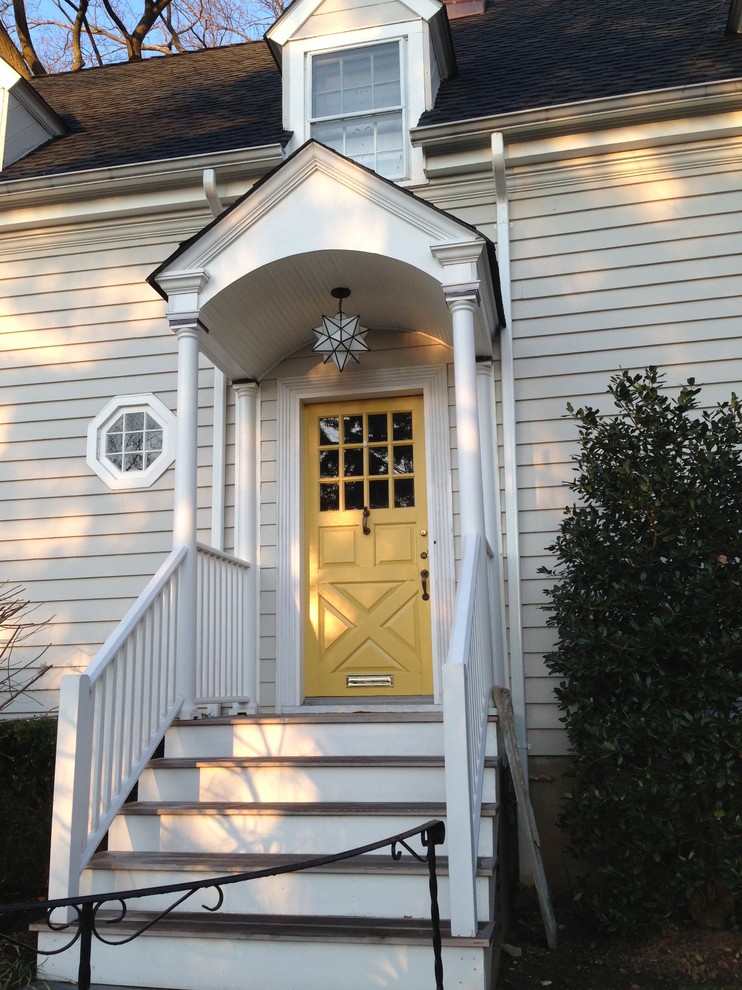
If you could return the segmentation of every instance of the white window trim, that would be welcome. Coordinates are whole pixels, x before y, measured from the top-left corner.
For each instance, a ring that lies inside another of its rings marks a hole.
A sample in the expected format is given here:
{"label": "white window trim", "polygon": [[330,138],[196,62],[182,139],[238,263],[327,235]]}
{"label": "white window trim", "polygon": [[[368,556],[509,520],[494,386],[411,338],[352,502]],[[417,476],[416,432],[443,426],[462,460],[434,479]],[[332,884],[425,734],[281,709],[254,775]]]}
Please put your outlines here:
{"label": "white window trim", "polygon": [[311,89],[312,56],[395,41],[400,43],[403,108],[403,131],[406,145],[407,178],[391,180],[403,186],[425,182],[423,149],[412,147],[409,138],[410,122],[416,122],[432,101],[431,84],[430,46],[421,21],[416,20],[303,39],[292,39],[286,46],[284,65],[284,126],[293,133],[286,152],[293,152],[310,138],[312,114]]}
{"label": "white window trim", "polygon": [[[276,614],[282,616],[276,631],[276,705],[278,711],[301,710],[304,696],[302,548],[303,544],[302,491],[302,408],[305,403],[354,396],[372,396],[423,393],[427,472],[428,517],[430,532],[439,535],[429,546],[431,573],[435,575],[436,594],[431,597],[431,625],[433,654],[434,704],[441,703],[441,668],[446,656],[455,600],[454,540],[451,530],[452,513],[450,432],[448,402],[448,377],[446,366],[431,365],[407,368],[402,375],[396,368],[353,373],[351,386],[338,372],[334,379],[313,382],[303,377],[277,380],[278,447],[277,468],[277,489],[282,494],[277,506],[277,589]],[[342,700],[335,707],[342,710]]]}
{"label": "white window trim", "polygon": [[[170,467],[175,457],[175,415],[153,394],[133,394],[112,398],[90,423],[87,435],[87,462],[92,471],[112,490],[134,490],[148,488]],[[137,411],[147,412],[161,424],[163,435],[162,452],[149,467],[141,471],[120,471],[108,460],[103,451],[103,440],[108,429],[119,415]]]}
{"label": "white window trim", "polygon": [[[410,178],[410,167],[411,147],[409,137],[408,96],[409,92],[408,79],[408,64],[406,35],[379,39],[371,43],[357,43],[341,47],[336,45],[307,53],[305,65],[308,135],[311,136],[313,124],[354,119],[361,120],[401,111],[402,148],[403,158],[402,172],[398,175],[384,176],[392,181],[403,181]],[[396,43],[398,48],[400,75],[400,89],[401,103],[396,106],[385,107],[368,111],[334,115],[329,117],[314,117],[312,113],[313,109],[313,60],[318,56],[344,53],[359,49],[365,49],[392,43]]]}

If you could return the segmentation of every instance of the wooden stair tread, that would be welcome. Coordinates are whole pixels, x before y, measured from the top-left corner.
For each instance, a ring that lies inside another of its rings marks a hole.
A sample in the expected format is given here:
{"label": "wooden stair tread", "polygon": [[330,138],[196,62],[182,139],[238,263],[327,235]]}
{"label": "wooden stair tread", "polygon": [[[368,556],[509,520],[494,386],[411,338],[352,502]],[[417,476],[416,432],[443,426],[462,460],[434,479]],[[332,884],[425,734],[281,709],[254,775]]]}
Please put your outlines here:
{"label": "wooden stair tread", "polygon": [[[303,941],[346,942],[420,944],[430,945],[431,940],[431,924],[429,920],[402,918],[391,919],[387,918],[340,916],[313,917],[284,915],[279,916],[267,915],[212,914],[179,912],[170,914],[158,921],[153,931],[163,935],[190,937],[205,937],[239,939],[259,939]],[[470,938],[452,937],[448,922],[441,922],[442,945],[488,946],[494,933],[494,921],[481,926],[476,936]],[[154,913],[129,911],[122,923],[111,925],[110,938],[144,926],[158,916]],[[119,917],[118,912],[101,910],[96,915],[97,924]]]}
{"label": "wooden stair tread", "polygon": [[301,712],[278,715],[255,715],[243,714],[208,717],[190,720],[175,720],[173,726],[194,726],[248,724],[262,725],[273,724],[296,724],[309,723],[313,724],[358,723],[376,723],[425,722],[442,723],[442,711],[397,711],[361,712],[344,710],[336,712]]}
{"label": "wooden stair tread", "polygon": [[[105,852],[95,853],[87,867],[91,870],[159,870],[163,871],[174,870],[209,873],[215,876],[255,871],[299,863],[309,858],[303,854],[269,854],[249,853],[239,854],[160,852]],[[364,855],[314,868],[323,872],[352,873],[399,872],[428,874],[427,862],[421,863],[405,852],[400,861],[393,861],[390,855],[377,854]],[[491,857],[479,857],[477,872],[479,876],[493,876],[495,868],[495,859]],[[448,857],[436,856],[437,874],[446,875],[448,871]]]}
{"label": "wooden stair tread", "polygon": [[[203,815],[305,815],[366,815],[370,816],[393,815],[418,815],[427,819],[445,817],[446,807],[442,802],[241,802],[198,801],[183,802],[136,802],[125,804],[119,813],[126,816],[139,815],[145,816],[184,815],[198,814]],[[484,803],[481,811],[482,817],[494,817],[497,813],[497,803]]]}
{"label": "wooden stair tread", "polygon": [[[360,767],[399,768],[403,767],[420,768],[444,768],[444,756],[352,756],[330,755],[294,756],[278,756],[262,755],[247,757],[214,757],[200,758],[178,757],[164,757],[152,759],[148,765],[151,769],[236,768],[248,768],[264,766],[283,767]],[[485,767],[498,767],[499,757],[485,757]]]}

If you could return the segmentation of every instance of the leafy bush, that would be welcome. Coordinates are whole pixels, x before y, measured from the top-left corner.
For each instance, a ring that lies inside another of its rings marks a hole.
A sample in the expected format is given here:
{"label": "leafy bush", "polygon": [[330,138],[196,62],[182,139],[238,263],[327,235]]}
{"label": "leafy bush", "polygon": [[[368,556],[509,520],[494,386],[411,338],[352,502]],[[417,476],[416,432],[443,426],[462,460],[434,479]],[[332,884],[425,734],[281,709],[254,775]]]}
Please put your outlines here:
{"label": "leafy bush", "polygon": [[24,599],[21,586],[0,583],[0,712],[9,709],[17,699],[29,692],[31,687],[50,669],[50,665],[43,665],[39,662],[48,647],[32,648],[30,643],[47,622],[33,620],[38,606]]}
{"label": "leafy bush", "polygon": [[642,373],[614,375],[608,390],[619,412],[607,417],[590,407],[567,410],[579,427],[579,449],[571,488],[579,502],[566,510],[555,545],[556,566],[540,570],[556,580],[546,592],[559,641],[545,663],[560,679],[556,693],[574,756],[564,818],[573,850],[592,866],[583,892],[604,928],[627,931],[664,917],[687,902],[703,922],[714,907],[720,924],[742,892],[742,406],[735,395],[712,410],[700,412],[693,378],[673,398],[663,391],[664,377],[652,366]]}
{"label": "leafy bush", "polygon": [[35,896],[46,892],[48,871],[56,730],[56,720],[52,718],[0,722],[0,837],[0,891],[4,900],[15,900],[19,895]]}

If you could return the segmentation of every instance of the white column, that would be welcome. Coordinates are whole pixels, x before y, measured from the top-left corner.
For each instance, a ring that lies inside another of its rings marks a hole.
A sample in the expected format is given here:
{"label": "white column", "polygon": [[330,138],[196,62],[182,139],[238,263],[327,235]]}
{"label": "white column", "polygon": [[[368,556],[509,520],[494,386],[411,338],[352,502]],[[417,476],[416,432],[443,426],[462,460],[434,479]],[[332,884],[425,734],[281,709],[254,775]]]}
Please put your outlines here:
{"label": "white column", "polygon": [[212,448],[213,452],[212,469],[212,505],[211,546],[220,551],[224,550],[225,469],[226,400],[226,377],[222,371],[215,367],[213,374],[213,412],[214,420]]}
{"label": "white column", "polygon": [[200,331],[194,323],[177,328],[178,355],[177,421],[173,539],[174,547],[186,546],[187,552],[180,575],[180,585],[178,615],[178,653],[176,673],[176,692],[184,698],[180,718],[195,718],[197,610],[197,572],[196,549],[197,525],[197,440],[198,418],[198,367]]}
{"label": "white column", "polygon": [[247,613],[245,625],[247,632],[245,647],[245,686],[250,702],[250,709],[257,707],[257,700],[259,680],[259,592],[258,539],[259,521],[258,517],[259,473],[258,446],[258,416],[259,386],[254,382],[238,382],[233,385],[235,395],[236,433],[235,528],[235,555],[250,564],[247,580]]}
{"label": "white column", "polygon": [[471,531],[485,535],[485,522],[480,433],[477,400],[476,348],[474,314],[478,304],[478,293],[474,290],[463,293],[447,294],[447,303],[452,314],[453,334],[456,428],[461,522],[461,536]]}
{"label": "white column", "polygon": [[[487,531],[484,498],[484,476],[482,454],[482,438],[478,406],[479,392],[476,353],[476,341],[474,315],[479,302],[478,292],[474,287],[446,293],[446,300],[452,315],[454,350],[454,371],[459,494],[462,539],[467,533],[478,533],[486,541]],[[494,678],[496,669],[494,654],[493,617],[488,609],[483,617],[484,655],[491,659],[492,668],[486,676]],[[489,587],[489,569],[487,569],[487,581]],[[488,587],[488,598],[492,601]]]}

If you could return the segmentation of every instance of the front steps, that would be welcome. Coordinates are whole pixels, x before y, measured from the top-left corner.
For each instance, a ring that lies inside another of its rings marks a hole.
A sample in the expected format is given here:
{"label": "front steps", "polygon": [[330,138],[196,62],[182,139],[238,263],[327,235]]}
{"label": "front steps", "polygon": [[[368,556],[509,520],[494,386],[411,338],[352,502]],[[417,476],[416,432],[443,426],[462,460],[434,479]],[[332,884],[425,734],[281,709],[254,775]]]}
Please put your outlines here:
{"label": "front steps", "polygon": [[[361,846],[445,816],[441,720],[435,713],[361,714],[212,719],[176,724],[167,735],[164,758],[153,760],[140,779],[137,800],[127,805],[111,826],[107,851],[97,853],[82,879],[81,893],[126,890],[264,869]],[[387,848],[339,863],[223,887],[224,902],[215,914],[216,892],[201,889],[148,932],[129,945],[116,948],[93,942],[93,983],[186,990],[240,988],[246,990],[377,990],[388,987],[429,990],[434,986],[427,865],[416,862],[406,851],[396,863]],[[437,848],[445,988],[487,989],[493,986],[497,833],[497,770],[495,724],[489,734],[476,895],[481,928],[476,939],[452,938],[446,920],[450,913],[446,845]],[[176,900],[171,894],[131,900],[125,922],[106,931],[105,938],[121,940]],[[74,950],[40,961],[40,973],[48,979],[76,980],[78,954]],[[44,949],[63,945],[62,936],[41,935]],[[418,837],[410,842],[424,856]]]}

